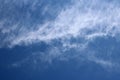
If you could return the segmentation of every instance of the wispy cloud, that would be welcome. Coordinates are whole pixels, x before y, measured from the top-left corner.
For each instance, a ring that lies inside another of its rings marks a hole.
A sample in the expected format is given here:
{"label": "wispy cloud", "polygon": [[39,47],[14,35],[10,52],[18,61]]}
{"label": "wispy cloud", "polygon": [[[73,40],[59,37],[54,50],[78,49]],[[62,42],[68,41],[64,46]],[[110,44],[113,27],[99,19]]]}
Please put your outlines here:
{"label": "wispy cloud", "polygon": [[[28,45],[39,42],[44,42],[48,44],[50,44],[56,40],[60,40],[60,41],[62,44],[63,50],[68,50],[72,48],[76,48],[76,50],[82,49],[86,50],[87,44],[89,44],[89,42],[94,41],[95,38],[100,37],[107,37],[105,36],[117,37],[118,34],[120,34],[120,10],[119,5],[115,5],[118,3],[114,1],[112,2],[110,2],[106,0],[77,0],[72,2],[74,3],[71,5],[69,5],[62,9],[57,15],[58,15],[54,20],[50,20],[45,22],[42,24],[38,24],[34,26],[30,26],[33,28],[27,29],[29,28],[24,25],[20,26],[19,23],[14,25],[10,26],[10,28],[3,28],[2,25],[4,22],[1,21],[0,27],[1,33],[3,35],[0,35],[1,36],[6,36],[2,39],[1,40],[0,45],[1,47],[6,45],[10,47],[13,47],[17,45]],[[59,52],[59,49],[55,49],[55,53],[53,54],[54,51],[50,53],[47,57],[48,61],[51,62],[51,60],[59,55],[61,55],[63,54]],[[113,64],[111,63],[109,63],[102,60],[94,59],[96,63],[104,65],[106,65],[106,64],[110,66]],[[71,39],[77,39],[78,41],[72,42]],[[45,11],[49,9],[46,6]],[[78,40],[82,40],[81,42]],[[49,56],[50,58],[50,59],[48,58]]]}
{"label": "wispy cloud", "polygon": [[[37,28],[39,29],[35,30],[24,30],[26,31],[18,34],[20,35],[17,36],[12,40],[10,45],[12,46],[22,44],[20,43],[25,43],[29,44],[33,43],[37,41],[43,41],[47,42],[51,41],[55,39],[67,39],[71,37],[79,38],[78,37],[84,38],[88,40],[92,39],[96,37],[108,36],[109,35],[114,37],[117,34],[115,33],[119,33],[119,27],[120,15],[119,11],[120,11],[119,7],[114,4],[110,3],[111,2],[106,3],[104,2],[106,1],[100,2],[105,4],[102,4],[97,5],[100,1],[97,1],[93,2],[93,0],[89,3],[83,3],[86,2],[82,0],[82,1],[78,2],[80,1],[74,2],[76,3],[71,6],[69,6],[61,11],[58,16],[54,21],[49,21],[46,23],[42,25],[38,25]],[[10,36],[12,37],[11,34]]]}

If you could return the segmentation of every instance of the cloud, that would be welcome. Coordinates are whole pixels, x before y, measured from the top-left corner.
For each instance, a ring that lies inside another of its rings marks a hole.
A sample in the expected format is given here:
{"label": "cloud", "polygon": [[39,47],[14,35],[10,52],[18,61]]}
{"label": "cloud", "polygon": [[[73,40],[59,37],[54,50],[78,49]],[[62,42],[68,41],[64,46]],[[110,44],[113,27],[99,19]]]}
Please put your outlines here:
{"label": "cloud", "polygon": [[[106,36],[117,37],[120,33],[120,10],[119,5],[115,5],[118,3],[114,1],[110,2],[109,2],[106,0],[77,0],[72,2],[74,3],[71,5],[69,5],[61,9],[58,14],[52,14],[57,16],[55,19],[46,21],[42,24],[41,23],[33,26],[29,26],[32,28],[26,27],[29,25],[19,25],[22,23],[19,23],[19,22],[7,28],[2,27],[2,24],[6,24],[5,21],[1,21],[0,28],[1,34],[0,36],[3,36],[3,40],[2,38],[0,44],[2,44],[1,47],[4,46],[11,47],[11,48],[17,45],[25,46],[26,45],[30,45],[35,43],[44,42],[47,44],[51,44],[55,42],[53,41],[60,41],[62,44],[63,45],[56,48],[54,49],[56,50],[51,49],[50,51],[53,51],[48,54],[49,55],[44,55],[48,58],[44,58],[50,62],[52,62],[52,58],[53,59],[66,53],[66,51],[70,51],[69,50],[74,48],[78,53],[82,50],[87,50],[88,44],[93,41],[93,43],[95,39],[99,37],[108,37]],[[104,65],[108,65],[110,66],[113,64],[108,62],[110,61],[106,61],[99,59],[94,55],[95,59],[93,59],[96,63]],[[45,14],[46,10],[50,10],[46,6],[45,9],[42,13],[43,14]],[[79,54],[74,54],[74,55],[79,57],[81,55]],[[86,54],[81,54],[83,55],[87,56],[87,52]],[[60,52],[59,47],[61,47],[61,51]],[[24,0],[27,1],[29,0]],[[74,39],[73,41],[71,40]],[[55,52],[54,54],[52,53]]]}
{"label": "cloud", "polygon": [[[83,0],[80,1],[76,1],[71,7],[71,5],[61,11],[58,15],[55,20],[46,22],[45,24],[37,26],[37,30],[29,30],[25,29],[24,32],[19,33],[18,36],[17,36],[12,40],[10,45],[12,46],[22,44],[20,43],[30,44],[35,42],[38,41],[38,42],[43,41],[47,42],[51,41],[55,39],[67,39],[71,37],[79,38],[78,37],[84,38],[87,40],[93,39],[93,38],[97,37],[107,36],[109,35],[114,37],[117,33],[119,33],[120,28],[119,30],[120,23],[119,25],[120,18],[119,7],[114,4],[110,3],[106,3],[101,1],[101,4],[97,5],[100,1],[96,1],[94,2],[90,0],[89,1],[89,2],[85,4]],[[81,1],[83,3],[80,3]],[[105,4],[102,4],[103,3]],[[24,27],[23,28],[24,30]]]}

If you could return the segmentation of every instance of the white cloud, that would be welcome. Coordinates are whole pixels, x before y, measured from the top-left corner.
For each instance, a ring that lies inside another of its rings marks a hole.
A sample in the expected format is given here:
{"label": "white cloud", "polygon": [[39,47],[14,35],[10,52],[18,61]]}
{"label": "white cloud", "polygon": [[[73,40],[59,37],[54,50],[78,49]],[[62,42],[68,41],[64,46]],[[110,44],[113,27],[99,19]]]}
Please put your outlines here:
{"label": "white cloud", "polygon": [[[86,48],[87,44],[91,41],[98,37],[103,37],[108,36],[115,37],[117,36],[115,35],[120,33],[120,10],[119,6],[114,3],[110,2],[107,2],[103,0],[76,0],[73,5],[70,5],[68,6],[59,13],[55,20],[46,22],[45,23],[40,25],[38,23],[37,29],[28,29],[23,26],[19,29],[20,26],[16,25],[12,26],[12,28],[8,29],[8,30],[4,28],[0,28],[2,32],[3,36],[6,33],[10,34],[4,38],[2,42],[7,43],[8,42],[9,42],[8,46],[12,47],[16,45],[28,45],[34,43],[44,41],[42,42],[50,43],[54,40],[61,40],[61,41],[63,45],[62,47],[64,48],[66,47],[70,49],[71,48],[75,48],[80,49],[83,47],[84,48]],[[55,50],[55,52],[57,53],[51,54],[51,53],[47,56],[52,58],[50,59],[51,58],[45,58],[48,59],[51,63],[51,59],[57,57],[58,56],[60,52],[56,52],[56,51],[60,51],[59,50]],[[113,64],[102,60],[94,59],[98,64],[107,65],[111,66]],[[84,39],[84,43],[80,42],[81,43],[74,42],[76,43],[71,44],[70,40],[72,39],[70,38],[75,38],[75,39],[79,38],[80,39]],[[16,32],[18,31],[17,35],[13,33]],[[47,8],[46,6],[46,10],[48,10]],[[1,44],[5,45],[3,43]],[[57,55],[55,54],[58,53]],[[33,25],[32,27],[34,27]],[[85,53],[84,55],[86,55]],[[82,44],[82,47],[81,46]]]}
{"label": "white cloud", "polygon": [[[104,36],[111,35],[115,36],[116,33],[119,33],[120,28],[119,30],[120,22],[119,24],[120,18],[120,10],[118,6],[115,6],[115,4],[109,3],[104,3],[104,0],[103,3],[105,4],[102,4],[96,5],[101,1],[97,1],[90,3],[85,3],[83,2],[85,1],[81,0],[82,3],[76,1],[76,3],[71,6],[67,7],[67,8],[62,10],[59,14],[57,18],[53,21],[50,21],[42,25],[38,25],[38,29],[36,30],[25,30],[25,32],[19,33],[19,35],[15,37],[11,43],[12,46],[22,44],[20,43],[25,43],[30,44],[37,41],[43,41],[47,42],[51,41],[55,39],[67,39],[71,37],[76,37],[74,38],[81,37],[89,40],[90,39],[101,36],[101,37]],[[102,3],[102,1],[100,2]]]}

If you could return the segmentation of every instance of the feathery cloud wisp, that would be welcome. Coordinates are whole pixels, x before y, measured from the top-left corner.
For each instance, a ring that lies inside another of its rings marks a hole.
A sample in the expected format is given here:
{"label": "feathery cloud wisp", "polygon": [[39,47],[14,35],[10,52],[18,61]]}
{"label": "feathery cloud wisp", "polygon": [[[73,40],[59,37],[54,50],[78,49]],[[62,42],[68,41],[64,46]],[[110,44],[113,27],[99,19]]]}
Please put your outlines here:
{"label": "feathery cloud wisp", "polygon": [[[13,47],[17,45],[29,45],[38,42],[44,42],[50,44],[56,40],[60,40],[61,43],[63,48],[67,47],[68,50],[72,48],[76,48],[76,50],[80,49],[86,49],[87,45],[90,42],[94,41],[95,38],[100,37],[106,37],[108,36],[115,37],[117,38],[120,33],[120,10],[119,5],[116,5],[116,1],[110,2],[106,0],[75,0],[77,1],[73,1],[73,4],[65,7],[66,8],[61,9],[61,10],[57,15],[57,16],[54,20],[50,20],[45,22],[42,24],[38,24],[34,26],[32,25],[30,29],[28,29],[27,25],[20,25],[20,23],[15,24],[6,29],[7,28],[2,27],[5,21],[1,21],[0,25],[1,35],[0,35],[2,39],[0,39],[1,41],[1,47],[7,45],[5,46]],[[106,61],[106,62],[102,60],[98,61],[99,60],[95,58],[95,59],[91,61],[94,61],[101,64],[101,63],[105,65],[105,64],[109,65],[113,64]],[[55,58],[56,54],[48,54]],[[71,39],[77,39],[77,41],[71,41]],[[57,54],[57,56],[60,55],[64,55],[62,54]],[[51,62],[50,58],[49,61]],[[74,54],[77,55],[79,54]],[[83,54],[86,55],[88,54]]]}

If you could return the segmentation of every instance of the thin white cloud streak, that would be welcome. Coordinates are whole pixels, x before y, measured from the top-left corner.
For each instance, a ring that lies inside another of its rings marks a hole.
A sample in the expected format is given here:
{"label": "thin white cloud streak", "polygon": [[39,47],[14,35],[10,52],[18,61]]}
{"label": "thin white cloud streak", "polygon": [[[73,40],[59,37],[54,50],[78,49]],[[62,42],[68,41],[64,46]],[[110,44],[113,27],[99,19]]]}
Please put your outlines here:
{"label": "thin white cloud streak", "polygon": [[118,64],[109,60],[106,60],[99,58],[94,55],[90,56],[88,56],[88,60],[100,65],[105,68],[108,69],[106,68],[110,69],[111,67],[111,69],[117,67],[118,65]]}

